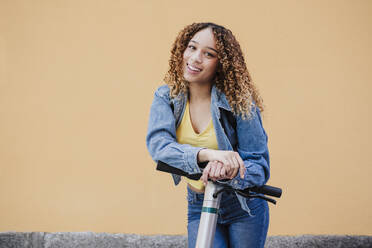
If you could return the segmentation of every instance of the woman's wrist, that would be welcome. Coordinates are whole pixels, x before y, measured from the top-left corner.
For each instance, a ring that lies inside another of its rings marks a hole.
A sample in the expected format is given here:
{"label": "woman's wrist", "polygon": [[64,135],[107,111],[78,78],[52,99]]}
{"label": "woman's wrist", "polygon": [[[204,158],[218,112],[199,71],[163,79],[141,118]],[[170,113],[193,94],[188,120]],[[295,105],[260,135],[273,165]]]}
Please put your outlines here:
{"label": "woman's wrist", "polygon": [[210,161],[210,154],[212,151],[211,149],[205,148],[203,149],[202,149],[198,152],[197,157],[198,162],[205,162]]}

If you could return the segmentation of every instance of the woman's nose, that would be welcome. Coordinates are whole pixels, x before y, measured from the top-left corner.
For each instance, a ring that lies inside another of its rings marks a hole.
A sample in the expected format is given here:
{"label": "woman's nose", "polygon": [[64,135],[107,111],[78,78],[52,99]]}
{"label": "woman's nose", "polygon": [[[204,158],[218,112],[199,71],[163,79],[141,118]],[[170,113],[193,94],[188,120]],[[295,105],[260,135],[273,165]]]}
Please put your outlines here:
{"label": "woman's nose", "polygon": [[201,54],[202,55],[200,51],[196,51],[192,54],[191,58],[192,56],[192,60],[193,62],[202,63],[202,58]]}

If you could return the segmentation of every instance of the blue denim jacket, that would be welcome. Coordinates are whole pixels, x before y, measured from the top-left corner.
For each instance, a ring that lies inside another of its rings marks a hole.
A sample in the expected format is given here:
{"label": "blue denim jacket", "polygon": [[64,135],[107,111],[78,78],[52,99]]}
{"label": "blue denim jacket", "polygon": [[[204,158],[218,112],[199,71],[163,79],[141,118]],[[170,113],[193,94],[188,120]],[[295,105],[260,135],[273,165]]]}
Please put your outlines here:
{"label": "blue denim jacket", "polygon": [[[232,127],[227,119],[226,110],[231,112],[231,108],[224,94],[213,85],[211,93],[211,107],[212,119],[217,139],[219,150],[236,150],[244,162],[246,170],[244,179],[240,179],[240,174],[226,183],[234,188],[239,189],[244,189],[250,187],[264,185],[268,180],[270,175],[269,156],[267,144],[267,136],[262,124],[259,109],[255,107],[251,118],[244,120],[239,116],[235,116],[236,120],[236,129]],[[176,140],[176,129],[180,125],[186,104],[187,96],[181,94],[175,98],[170,98],[170,91],[168,85],[163,85],[157,89],[151,106],[146,143],[149,152],[152,158],[156,162],[161,161],[186,172],[190,174],[201,173],[197,163],[197,154],[202,148],[193,146],[186,144],[179,144]],[[247,205],[241,196],[237,195],[242,205],[243,209],[249,212]],[[177,175],[172,175],[175,185],[179,184],[181,177]]]}

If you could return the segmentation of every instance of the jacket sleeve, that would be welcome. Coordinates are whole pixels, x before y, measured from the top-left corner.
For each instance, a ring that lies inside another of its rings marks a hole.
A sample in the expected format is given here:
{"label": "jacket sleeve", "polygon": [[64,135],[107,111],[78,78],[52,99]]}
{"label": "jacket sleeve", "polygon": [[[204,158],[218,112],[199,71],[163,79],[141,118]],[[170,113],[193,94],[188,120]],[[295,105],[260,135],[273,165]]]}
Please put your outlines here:
{"label": "jacket sleeve", "polygon": [[162,95],[158,89],[155,94],[151,107],[146,138],[146,144],[149,152],[152,158],[155,162],[161,161],[190,174],[199,173],[201,172],[197,164],[197,154],[203,148],[196,147],[186,144],[178,144],[176,138],[176,122],[170,103],[169,95]]}
{"label": "jacket sleeve", "polygon": [[255,108],[251,118],[247,120],[243,120],[240,116],[236,118],[237,122],[236,128],[238,141],[237,151],[244,162],[246,170],[244,179],[241,179],[239,172],[234,179],[229,182],[234,188],[243,189],[266,184],[270,176],[270,170],[269,153],[267,145],[267,135],[262,125],[262,123],[259,109]]}

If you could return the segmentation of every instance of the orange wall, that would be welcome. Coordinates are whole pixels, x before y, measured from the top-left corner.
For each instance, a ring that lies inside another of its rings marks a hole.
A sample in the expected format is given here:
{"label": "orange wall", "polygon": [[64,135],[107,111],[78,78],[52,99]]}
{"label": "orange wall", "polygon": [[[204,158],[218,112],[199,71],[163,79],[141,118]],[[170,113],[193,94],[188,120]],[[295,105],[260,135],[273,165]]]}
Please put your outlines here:
{"label": "orange wall", "polygon": [[290,1],[173,1],[169,0],[149,1],[24,1],[2,0],[0,6],[0,231],[82,231],[157,234],[186,234],[186,215],[185,184],[174,187],[170,176],[156,171],[145,147],[145,139],[149,110],[154,90],[159,86],[166,71],[170,47],[179,30],[192,22],[211,21],[227,26],[235,33],[246,55],[248,67],[265,100],[264,125],[269,135],[272,174],[269,184],[282,187],[284,193],[277,206],[272,206],[269,235],[290,234],[372,234],[372,179],[371,146],[372,130],[371,106],[372,54],[372,4],[370,0],[342,1]]}

